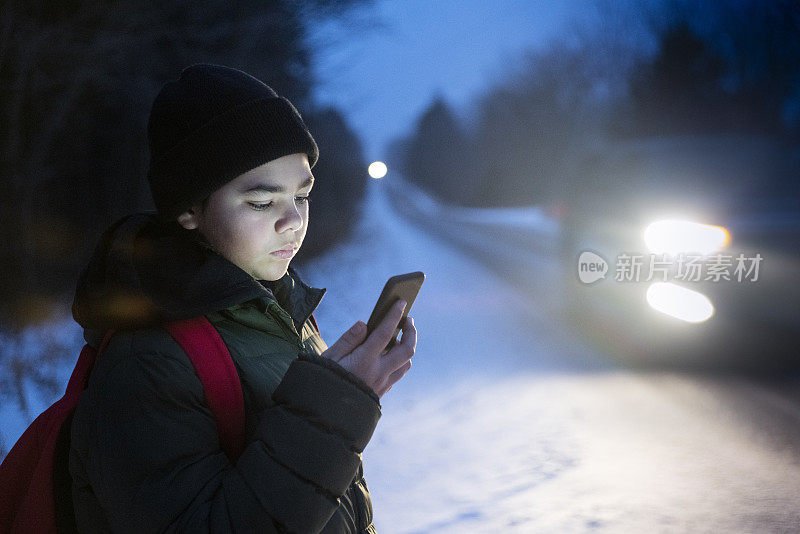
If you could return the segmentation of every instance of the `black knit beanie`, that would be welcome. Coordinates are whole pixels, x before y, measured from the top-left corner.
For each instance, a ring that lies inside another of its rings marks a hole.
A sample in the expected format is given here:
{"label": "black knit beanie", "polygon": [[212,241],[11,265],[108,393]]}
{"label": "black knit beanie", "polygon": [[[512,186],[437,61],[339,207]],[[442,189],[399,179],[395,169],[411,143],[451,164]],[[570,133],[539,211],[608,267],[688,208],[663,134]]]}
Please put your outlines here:
{"label": "black knit beanie", "polygon": [[155,99],[149,116],[148,129],[150,160],[148,179],[156,207],[161,217],[172,220],[239,175],[272,160],[294,153],[307,153],[310,167],[314,166],[318,158],[318,147],[294,106],[285,98],[278,96],[272,88],[245,72],[227,66],[208,64],[195,64],[183,69],[178,80],[164,84]]}

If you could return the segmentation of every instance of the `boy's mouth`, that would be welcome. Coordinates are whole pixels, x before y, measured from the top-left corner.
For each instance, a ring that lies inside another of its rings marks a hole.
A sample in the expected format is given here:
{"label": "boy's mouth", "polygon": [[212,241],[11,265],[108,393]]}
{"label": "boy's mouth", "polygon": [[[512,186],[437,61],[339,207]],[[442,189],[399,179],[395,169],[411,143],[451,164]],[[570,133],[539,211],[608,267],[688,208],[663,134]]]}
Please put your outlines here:
{"label": "boy's mouth", "polygon": [[297,249],[297,245],[291,244],[275,251],[271,252],[271,254],[279,257],[285,259],[291,258],[294,254]]}

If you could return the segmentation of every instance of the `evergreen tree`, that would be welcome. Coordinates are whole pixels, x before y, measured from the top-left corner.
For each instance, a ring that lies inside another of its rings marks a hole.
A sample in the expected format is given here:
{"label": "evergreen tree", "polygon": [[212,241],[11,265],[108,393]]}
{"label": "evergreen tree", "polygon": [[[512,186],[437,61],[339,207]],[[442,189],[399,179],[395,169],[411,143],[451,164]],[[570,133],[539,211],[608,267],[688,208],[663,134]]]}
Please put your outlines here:
{"label": "evergreen tree", "polygon": [[456,118],[447,104],[441,97],[436,97],[419,120],[415,132],[406,149],[403,166],[408,179],[447,203],[454,204],[469,204],[473,201],[476,191],[474,166],[470,164],[472,152],[469,148],[469,142],[461,130]]}

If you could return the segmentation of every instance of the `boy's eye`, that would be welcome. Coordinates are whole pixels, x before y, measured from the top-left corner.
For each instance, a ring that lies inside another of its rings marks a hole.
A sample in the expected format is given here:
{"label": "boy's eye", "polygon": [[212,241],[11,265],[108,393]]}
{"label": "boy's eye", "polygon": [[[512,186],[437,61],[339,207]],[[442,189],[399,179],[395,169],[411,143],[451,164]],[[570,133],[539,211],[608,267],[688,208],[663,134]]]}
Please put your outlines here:
{"label": "boy's eye", "polygon": [[[261,211],[268,209],[272,205],[272,201],[265,203],[249,203],[254,210]],[[294,199],[300,203],[310,203],[311,200],[309,196],[298,196]]]}

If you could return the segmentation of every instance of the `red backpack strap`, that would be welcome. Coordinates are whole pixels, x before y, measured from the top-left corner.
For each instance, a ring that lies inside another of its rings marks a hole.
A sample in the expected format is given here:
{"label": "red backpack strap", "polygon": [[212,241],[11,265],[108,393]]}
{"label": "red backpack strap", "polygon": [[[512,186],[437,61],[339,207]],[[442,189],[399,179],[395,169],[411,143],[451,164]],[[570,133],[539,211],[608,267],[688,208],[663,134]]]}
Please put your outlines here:
{"label": "red backpack strap", "polygon": [[239,377],[229,351],[218,332],[204,315],[196,318],[165,323],[164,327],[183,349],[191,360],[197,374],[204,387],[206,402],[216,418],[221,445],[232,462],[237,460],[243,449],[245,420],[242,389]]}

